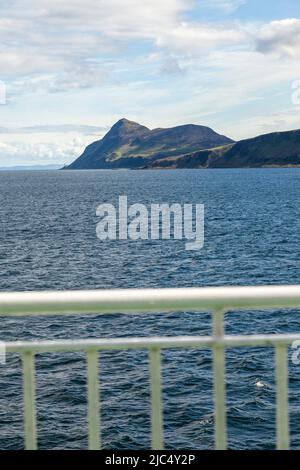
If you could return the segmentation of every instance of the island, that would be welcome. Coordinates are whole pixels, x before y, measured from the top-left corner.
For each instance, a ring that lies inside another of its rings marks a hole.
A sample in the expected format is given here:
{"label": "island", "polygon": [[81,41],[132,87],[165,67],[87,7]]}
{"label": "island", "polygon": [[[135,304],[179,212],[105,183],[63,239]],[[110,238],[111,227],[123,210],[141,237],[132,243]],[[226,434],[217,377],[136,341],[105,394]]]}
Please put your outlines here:
{"label": "island", "polygon": [[300,130],[272,133],[236,142],[228,137],[219,134],[209,127],[191,124],[168,128],[159,128],[152,130],[135,122],[123,118],[116,123],[103,138],[90,144],[84,151],[72,164],[65,166],[63,170],[121,169],[180,169],[189,168],[193,169],[226,168],[292,167],[300,167]]}

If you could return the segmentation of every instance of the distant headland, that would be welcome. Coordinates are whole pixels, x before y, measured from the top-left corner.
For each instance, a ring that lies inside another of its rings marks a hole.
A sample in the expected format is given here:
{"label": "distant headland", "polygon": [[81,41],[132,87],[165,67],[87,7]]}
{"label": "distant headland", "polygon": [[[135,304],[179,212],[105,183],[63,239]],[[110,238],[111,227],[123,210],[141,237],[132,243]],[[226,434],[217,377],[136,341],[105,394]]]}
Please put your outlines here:
{"label": "distant headland", "polygon": [[271,167],[300,167],[300,130],[272,133],[237,142],[216,132],[208,127],[189,124],[166,129],[162,128],[151,130],[135,122],[124,119],[120,119],[102,139],[92,143],[85,150],[73,163],[63,168],[64,170],[117,169],[132,169],[221,168],[248,168]]}

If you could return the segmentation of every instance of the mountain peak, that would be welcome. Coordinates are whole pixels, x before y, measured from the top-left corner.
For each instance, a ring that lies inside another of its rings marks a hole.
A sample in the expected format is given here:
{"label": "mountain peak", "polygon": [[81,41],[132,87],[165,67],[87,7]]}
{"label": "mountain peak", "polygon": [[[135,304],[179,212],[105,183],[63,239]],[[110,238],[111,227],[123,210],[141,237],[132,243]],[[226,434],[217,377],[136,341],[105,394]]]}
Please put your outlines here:
{"label": "mountain peak", "polygon": [[123,125],[135,123],[133,124],[139,124],[126,118],[121,118],[120,121],[119,119],[115,125]]}
{"label": "mountain peak", "polygon": [[123,118],[118,121],[112,126],[111,130],[115,128],[123,128],[121,127],[130,128],[145,128],[145,127],[134,121],[128,120],[127,118]]}
{"label": "mountain peak", "polygon": [[150,132],[150,131],[147,127],[143,126],[138,123],[129,120],[125,118],[122,118],[114,124],[110,130],[103,139],[109,139],[118,137],[119,138],[124,138],[128,139],[140,137]]}

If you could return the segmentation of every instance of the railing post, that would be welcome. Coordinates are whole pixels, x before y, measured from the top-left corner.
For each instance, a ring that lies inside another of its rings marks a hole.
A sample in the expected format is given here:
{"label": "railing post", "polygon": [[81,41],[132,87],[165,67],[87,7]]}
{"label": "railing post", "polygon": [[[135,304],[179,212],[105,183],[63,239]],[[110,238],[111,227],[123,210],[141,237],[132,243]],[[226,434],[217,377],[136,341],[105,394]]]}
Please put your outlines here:
{"label": "railing post", "polygon": [[289,433],[288,390],[288,350],[286,345],[279,344],[275,348],[276,376],[276,390],[277,394],[276,401],[276,421],[277,443],[277,450],[289,450]]}
{"label": "railing post", "polygon": [[99,390],[98,363],[98,354],[96,350],[92,350],[87,352],[87,377],[88,399],[88,427],[89,431],[88,444],[89,450],[99,450],[101,446],[100,433],[100,415],[99,394]]}
{"label": "railing post", "polygon": [[25,352],[22,354],[23,370],[23,382],[24,404],[24,423],[25,445],[25,450],[36,450],[37,448],[36,416],[35,401],[35,375],[34,360],[34,356],[32,352]]}
{"label": "railing post", "polygon": [[163,414],[162,410],[161,387],[161,364],[160,349],[151,349],[149,353],[150,367],[151,396],[151,413],[152,435],[152,450],[163,450],[164,446],[163,429]]}
{"label": "railing post", "polygon": [[[224,347],[220,345],[215,345],[213,348],[213,367],[214,383],[215,429],[215,448],[218,450],[225,450],[227,447],[227,435],[226,412],[226,398],[225,375],[225,354]],[[214,312],[213,313],[213,336],[214,340],[218,340],[224,338],[224,312],[219,310]]]}

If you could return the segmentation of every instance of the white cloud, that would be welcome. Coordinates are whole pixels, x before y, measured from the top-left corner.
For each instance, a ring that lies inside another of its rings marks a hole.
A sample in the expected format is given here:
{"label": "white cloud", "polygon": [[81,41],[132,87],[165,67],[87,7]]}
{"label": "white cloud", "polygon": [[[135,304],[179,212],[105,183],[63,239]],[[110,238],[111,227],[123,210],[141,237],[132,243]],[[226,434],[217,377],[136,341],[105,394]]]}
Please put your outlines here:
{"label": "white cloud", "polygon": [[151,43],[153,49],[163,49],[170,54],[203,55],[213,48],[233,45],[243,41],[245,35],[237,25],[210,25],[187,20],[186,15],[195,5],[195,0],[152,0],[148,3],[137,0],[53,0],[14,0],[0,5],[0,38],[2,45],[0,53],[0,75],[23,79],[24,92],[28,92],[28,87],[54,92],[101,86],[112,69],[106,66],[106,59],[120,52],[130,44]]}
{"label": "white cloud", "polygon": [[[240,22],[206,23],[189,19],[187,15],[192,12],[197,4],[196,0],[153,0],[146,2],[138,0],[52,0],[13,0],[0,4],[0,39],[2,46],[0,53],[0,76],[16,78],[24,93],[41,89],[51,92],[74,90],[102,86],[113,72],[112,57],[120,55],[124,58],[124,49],[130,45],[139,46],[140,50],[135,57],[143,55],[143,44],[151,48],[151,52],[162,51],[164,58],[160,68],[168,68],[168,63],[173,62],[173,69],[178,57],[205,57],[213,50],[222,48],[226,62],[226,48],[239,47],[250,49],[256,46],[257,50],[264,53],[277,52],[294,57],[299,55],[300,20],[292,19],[277,21],[254,28]],[[220,8],[227,11],[232,11],[245,1],[243,0],[205,0],[202,6]]]}
{"label": "white cloud", "polygon": [[28,77],[14,81],[13,86],[14,91],[18,93],[33,93],[39,91],[45,91],[49,93],[55,93],[80,90],[90,88],[103,86],[108,78],[108,68],[104,67],[100,68],[90,64],[79,66],[73,63],[73,66],[68,65],[65,70],[51,74],[40,74],[36,76]]}
{"label": "white cloud", "polygon": [[156,44],[160,47],[164,47],[172,51],[175,51],[185,55],[190,55],[195,56],[202,55],[217,47],[220,47],[236,45],[247,39],[247,34],[240,30],[238,26],[234,27],[230,26],[219,26],[219,27],[203,25],[195,25],[187,23],[183,23],[178,26],[162,33],[157,39]]}
{"label": "white cloud", "polygon": [[46,143],[41,142],[39,143],[26,143],[22,141],[11,143],[0,142],[0,166],[37,164],[61,164],[68,163],[75,159],[82,151],[86,144],[79,136],[70,141],[60,144],[48,142]]}
{"label": "white cloud", "polygon": [[94,134],[98,136],[102,133],[108,130],[108,127],[103,127],[87,125],[65,124],[61,125],[40,125],[23,127],[15,128],[10,128],[0,127],[0,134],[34,134],[69,133],[79,133],[85,135],[90,135]]}
{"label": "white cloud", "polygon": [[265,54],[274,53],[292,58],[300,58],[300,19],[292,19],[285,19],[278,21],[274,21],[266,25],[264,25],[258,33],[256,39],[257,50]]}

